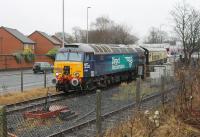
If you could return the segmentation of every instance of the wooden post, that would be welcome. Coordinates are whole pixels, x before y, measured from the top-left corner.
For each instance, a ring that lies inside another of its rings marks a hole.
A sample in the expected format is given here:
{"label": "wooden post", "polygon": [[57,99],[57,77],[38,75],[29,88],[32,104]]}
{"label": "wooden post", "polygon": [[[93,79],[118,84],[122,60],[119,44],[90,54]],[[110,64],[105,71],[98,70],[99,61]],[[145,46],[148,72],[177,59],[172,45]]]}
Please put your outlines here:
{"label": "wooden post", "polygon": [[101,132],[102,134],[101,129],[101,91],[99,90],[97,90],[96,95],[96,123],[97,137],[101,137]]}
{"label": "wooden post", "polygon": [[44,71],[44,87],[45,89],[47,85],[46,76],[46,71]]}
{"label": "wooden post", "polygon": [[144,66],[144,80],[145,80],[147,75],[145,74],[147,73],[146,64]]}
{"label": "wooden post", "polygon": [[140,96],[141,92],[141,77],[140,77],[136,79],[136,103],[138,110],[140,106],[139,107],[140,103],[140,98],[141,94]]}
{"label": "wooden post", "polygon": [[166,66],[163,70],[164,80],[165,83],[167,80],[168,74],[167,76],[167,71]]}
{"label": "wooden post", "polygon": [[0,137],[7,137],[7,121],[6,114],[6,110],[4,106],[0,106]]}
{"label": "wooden post", "polygon": [[23,92],[23,70],[21,70],[21,92]]}
{"label": "wooden post", "polygon": [[164,106],[165,100],[165,83],[164,76],[161,76],[161,97],[163,106]]}

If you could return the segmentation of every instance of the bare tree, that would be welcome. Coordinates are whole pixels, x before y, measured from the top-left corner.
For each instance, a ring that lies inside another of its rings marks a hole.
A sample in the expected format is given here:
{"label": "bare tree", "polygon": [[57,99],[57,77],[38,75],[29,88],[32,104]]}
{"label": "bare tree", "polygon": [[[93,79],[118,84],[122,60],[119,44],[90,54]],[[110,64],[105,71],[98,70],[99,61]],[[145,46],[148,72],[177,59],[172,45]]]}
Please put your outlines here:
{"label": "bare tree", "polygon": [[124,24],[120,25],[117,25],[113,26],[111,30],[113,38],[112,36],[111,40],[112,38],[112,43],[117,44],[133,44],[137,42],[138,40],[139,39],[130,33],[131,28],[126,25],[122,25]]}
{"label": "bare tree", "polygon": [[83,30],[79,27],[75,27],[71,30],[73,30],[73,34],[72,34],[74,38],[74,42],[77,43],[85,43],[86,41],[86,30]]}
{"label": "bare tree", "polygon": [[130,33],[131,29],[127,25],[121,24],[117,24],[113,21],[108,18],[103,16],[96,19],[96,22],[92,23],[92,29],[89,33],[89,42],[92,43],[102,43],[111,44],[109,43],[116,44],[133,44],[137,42],[138,40],[138,38]]}
{"label": "bare tree", "polygon": [[152,44],[164,43],[164,42],[168,40],[168,36],[167,32],[163,31],[162,31],[159,29],[155,27],[152,27],[150,30],[146,40],[145,43]]}
{"label": "bare tree", "polygon": [[188,46],[186,46],[186,50],[188,53],[188,60],[190,63],[192,53],[196,51],[199,51],[200,47],[200,13],[197,11],[193,9],[192,9],[190,17],[189,28],[189,37],[187,43]]}
{"label": "bare tree", "polygon": [[200,36],[200,15],[198,11],[193,8],[189,5],[183,2],[184,3],[180,3],[172,10],[171,14],[173,18],[174,22],[174,29],[180,41],[181,40],[182,42],[184,55],[185,61],[188,65],[190,62],[192,53],[198,50],[199,50]]}
{"label": "bare tree", "polygon": [[[89,43],[95,43],[114,44],[133,44],[137,42],[138,40],[138,38],[132,34],[131,33],[131,28],[126,25],[122,24],[117,24],[113,21],[107,17],[103,16],[102,17],[98,17],[91,25],[91,29],[88,34],[89,36]],[[72,35],[68,34],[65,34],[65,40],[69,43],[75,42],[76,43],[85,43],[86,41],[86,33],[87,31],[82,29],[79,27],[74,27],[72,30]],[[62,38],[62,33],[56,33],[55,35]]]}
{"label": "bare tree", "polygon": [[75,43],[79,43],[81,40],[80,34],[81,28],[77,27],[73,27],[72,29],[73,33],[71,34],[73,34]]}
{"label": "bare tree", "polygon": [[[74,43],[74,39],[72,35],[71,34],[65,33],[65,38],[64,39],[66,43]],[[61,32],[55,32],[57,33],[53,34],[61,40],[63,39],[63,33]]]}
{"label": "bare tree", "polygon": [[113,26],[114,25],[114,21],[112,21],[109,17],[105,16],[100,16],[102,17],[98,17],[96,20],[96,22],[92,23],[91,26],[95,28],[94,29],[98,30],[99,31],[103,31],[107,30]]}

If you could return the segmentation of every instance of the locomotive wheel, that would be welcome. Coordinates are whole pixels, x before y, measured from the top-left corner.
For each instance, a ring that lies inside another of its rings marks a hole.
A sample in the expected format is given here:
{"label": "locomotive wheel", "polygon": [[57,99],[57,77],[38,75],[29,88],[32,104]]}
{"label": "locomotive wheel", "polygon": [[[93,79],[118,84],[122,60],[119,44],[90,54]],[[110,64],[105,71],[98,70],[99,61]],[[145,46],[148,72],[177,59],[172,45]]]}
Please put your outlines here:
{"label": "locomotive wheel", "polygon": [[114,78],[112,75],[110,80],[111,84],[114,84],[115,83]]}
{"label": "locomotive wheel", "polygon": [[105,88],[108,87],[108,81],[106,79],[103,81],[103,85]]}
{"label": "locomotive wheel", "polygon": [[109,79],[108,78],[107,83],[108,86],[111,85],[111,79]]}
{"label": "locomotive wheel", "polygon": [[95,88],[93,80],[89,80],[85,83],[84,88],[85,90],[89,90],[90,91],[94,89]]}

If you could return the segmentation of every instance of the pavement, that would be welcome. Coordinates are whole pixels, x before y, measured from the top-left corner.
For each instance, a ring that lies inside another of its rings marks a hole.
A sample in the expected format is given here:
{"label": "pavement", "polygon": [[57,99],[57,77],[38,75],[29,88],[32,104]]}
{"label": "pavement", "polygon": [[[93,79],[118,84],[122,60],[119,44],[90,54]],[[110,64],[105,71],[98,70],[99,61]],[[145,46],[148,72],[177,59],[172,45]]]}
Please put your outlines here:
{"label": "pavement", "polygon": [[[8,92],[19,91],[21,90],[21,72],[20,70],[16,70],[14,71],[4,71],[0,72],[0,93]],[[29,89],[40,87],[44,87],[44,74],[40,73],[41,74],[33,74],[33,72],[30,68],[30,70],[23,70],[23,82],[24,90]],[[53,73],[47,73],[46,77],[47,79],[47,87],[49,86],[53,86],[53,84],[51,82],[54,77]]]}

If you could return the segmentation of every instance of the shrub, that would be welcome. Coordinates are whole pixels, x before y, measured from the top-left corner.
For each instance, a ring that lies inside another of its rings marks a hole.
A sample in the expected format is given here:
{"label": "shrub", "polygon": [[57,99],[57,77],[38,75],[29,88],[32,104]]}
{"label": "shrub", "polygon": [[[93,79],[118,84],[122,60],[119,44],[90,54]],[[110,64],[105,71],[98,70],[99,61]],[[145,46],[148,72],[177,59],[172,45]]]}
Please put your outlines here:
{"label": "shrub", "polygon": [[14,53],[13,56],[15,57],[16,61],[18,64],[21,63],[24,58],[23,54],[20,52],[16,52],[18,53]]}
{"label": "shrub", "polygon": [[28,51],[25,51],[23,52],[24,60],[29,63],[34,61],[35,60],[35,56],[32,52]]}
{"label": "shrub", "polygon": [[47,54],[45,55],[47,56],[54,60],[55,60],[56,54],[58,52],[58,48],[54,48],[50,50],[49,50]]}

